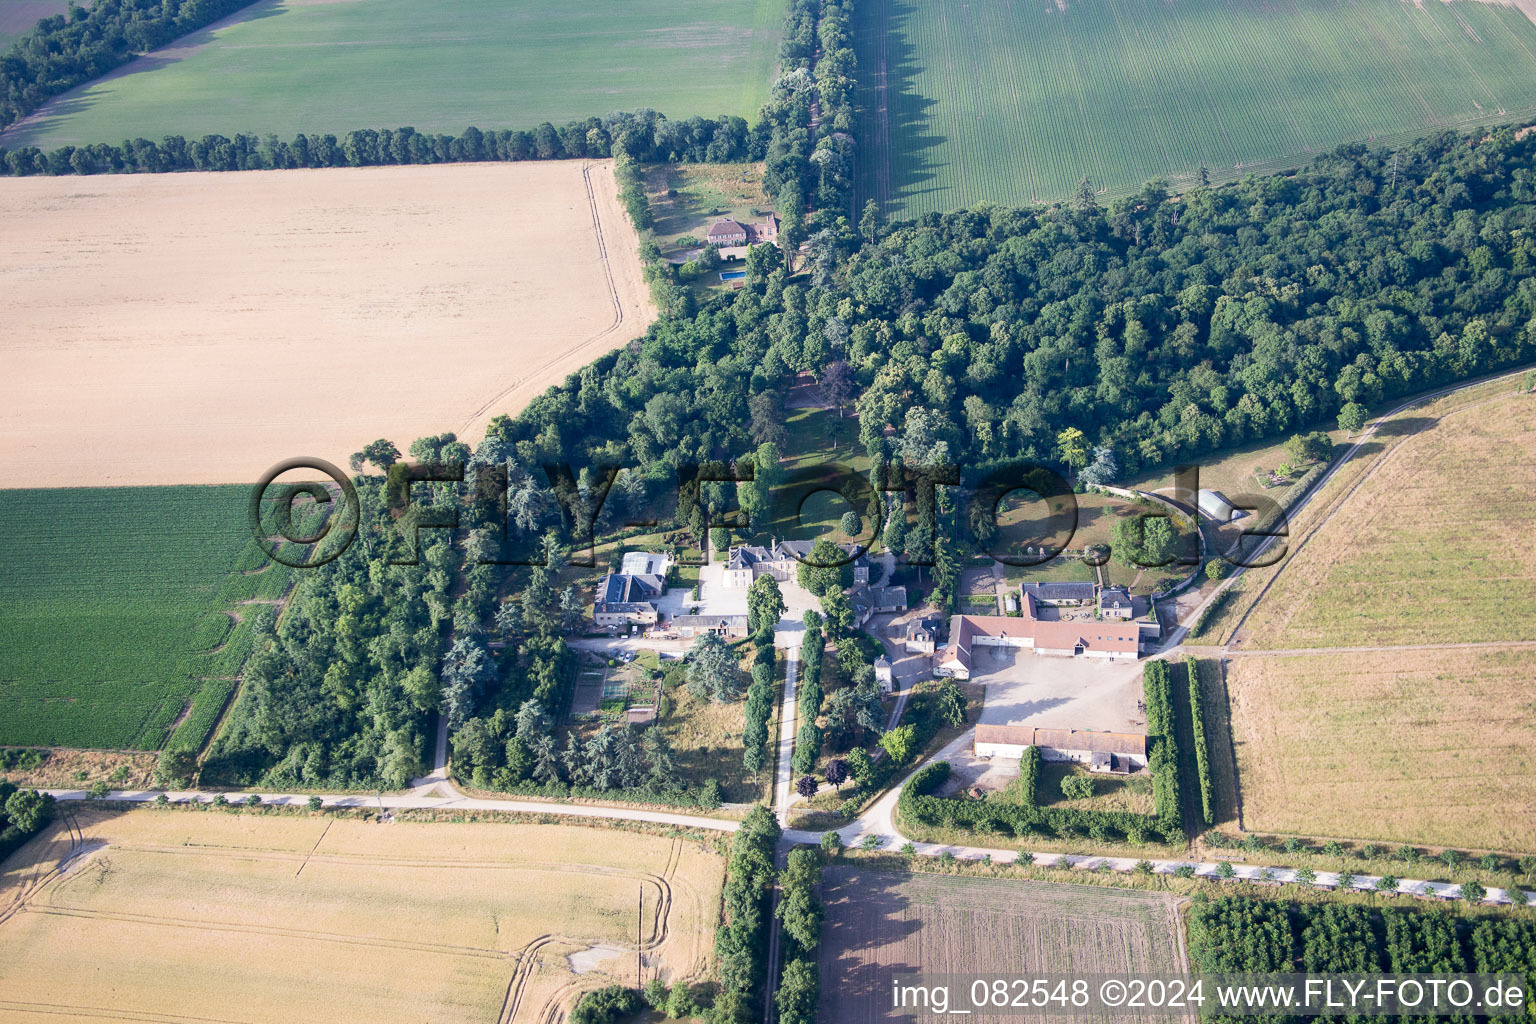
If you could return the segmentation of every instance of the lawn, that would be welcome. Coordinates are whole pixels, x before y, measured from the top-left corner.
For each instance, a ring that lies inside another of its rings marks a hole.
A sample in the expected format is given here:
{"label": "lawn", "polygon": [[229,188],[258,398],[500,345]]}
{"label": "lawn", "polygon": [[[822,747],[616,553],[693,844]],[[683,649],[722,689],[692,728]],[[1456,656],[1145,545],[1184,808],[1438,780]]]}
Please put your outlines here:
{"label": "lawn", "polygon": [[228,695],[250,645],[249,625],[233,623],[233,615],[251,611],[242,601],[274,601],[287,589],[289,570],[266,562],[255,547],[245,520],[248,489],[241,486],[0,491],[0,523],[5,524],[7,555],[0,572],[0,698],[0,744],[156,749],[184,713],[177,740],[199,747]]}
{"label": "lawn", "polygon": [[781,0],[690,0],[553,4],[529,0],[463,0],[453,3],[424,3],[419,0],[355,0],[339,3],[263,0],[242,13],[151,54],[119,72],[65,94],[4,139],[8,148],[122,141],[124,137],[252,133],[343,132],[354,129],[412,126],[423,132],[460,132],[466,127],[525,128],[640,108],[657,109],[673,119],[730,114],[751,118],[767,96],[774,75],[784,8]]}
{"label": "lawn", "polygon": [[1536,28],[1516,6],[1491,3],[1406,3],[1401,0],[1359,0],[1346,6],[1333,0],[1184,0],[1176,5],[1154,0],[1055,0],[918,3],[913,0],[868,0],[856,6],[862,140],[867,140],[859,198],[877,197],[894,217],[961,208],[986,200],[1013,205],[1069,198],[1083,177],[1112,194],[1133,190],[1148,178],[1165,177],[1177,190],[1196,183],[1202,165],[1215,182],[1305,161],[1348,141],[1405,139],[1453,126],[1524,119],[1536,112]]}
{"label": "lawn", "polygon": [[692,237],[702,244],[711,225],[724,216],[746,224],[761,223],[772,205],[763,188],[763,165],[759,163],[738,164],[654,165],[645,171],[645,181],[656,240],[666,254],[671,255],[679,238]]}
{"label": "lawn", "polygon": [[[698,840],[569,825],[395,822],[387,827],[360,819],[150,810],[115,814],[80,812],[85,852],[67,872],[24,894],[30,909],[0,922],[0,954],[8,967],[0,981],[0,1001],[42,1016],[154,1019],[228,1019],[233,1005],[246,1020],[499,1021],[518,1024],[561,1018],[580,991],[614,983],[635,984],[637,930],[650,968],[666,976],[697,977],[707,971],[720,898],[723,860]],[[6,863],[0,893],[19,895],[64,854],[62,823],[56,842],[36,841]]]}
{"label": "lawn", "polygon": [[[1185,969],[1175,899],[1170,895],[1101,887],[993,878],[891,873],[835,864],[824,871],[825,918],[820,947],[821,998],[819,1019],[844,1024],[866,1024],[905,1017],[924,1020],[941,1018],[894,1011],[890,1004],[893,978],[921,972],[934,980],[949,974],[962,995],[969,987],[958,976],[1032,977],[1065,974],[1178,972]],[[971,1016],[972,1020],[1003,1021],[1023,1018],[997,1015]]]}
{"label": "lawn", "polygon": [[[1067,549],[1037,566],[1009,567],[1010,582],[1017,577],[1019,581],[1095,581],[1098,577],[1077,553],[1092,545],[1112,545],[1113,522],[1147,512],[1163,512],[1165,507],[1143,508],[1119,497],[1089,492],[1075,495],[1076,515],[1074,526],[1065,501],[1057,498],[1045,503],[1029,491],[1018,491],[1007,497],[998,517],[999,531],[994,550],[1020,558],[1031,558],[1028,548]],[[1137,595],[1149,594],[1187,576],[1194,569],[1175,563],[1145,570],[1113,558],[1102,567],[1105,583],[1128,586]]]}
{"label": "lawn", "polygon": [[1536,671],[1536,651],[1526,647],[1441,650],[1322,655],[1236,657],[1227,666],[1243,828],[1251,832],[1343,837],[1527,852],[1536,849],[1536,824],[1524,809],[1536,802],[1536,751],[1531,732],[1536,706],[1529,682]]}

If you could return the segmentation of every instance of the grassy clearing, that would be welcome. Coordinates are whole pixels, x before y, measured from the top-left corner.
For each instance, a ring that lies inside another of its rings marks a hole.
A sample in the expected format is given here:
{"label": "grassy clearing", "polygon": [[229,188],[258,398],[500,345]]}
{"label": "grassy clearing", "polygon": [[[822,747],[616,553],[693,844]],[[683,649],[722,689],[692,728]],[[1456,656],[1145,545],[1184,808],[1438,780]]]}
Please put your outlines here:
{"label": "grassy clearing", "polygon": [[1300,0],[1285,4],[1199,0],[1172,5],[1152,0],[1015,4],[1000,0],[973,0],[965,4],[924,4],[908,0],[870,0],[857,6],[856,44],[860,74],[861,139],[871,140],[870,159],[863,161],[861,193],[887,202],[897,216],[959,208],[983,201],[1017,204],[1058,200],[1070,196],[1083,176],[1112,193],[1127,191],[1154,177],[1168,177],[1177,189],[1196,183],[1203,165],[1214,182],[1297,163],[1348,141],[1408,137],[1455,125],[1517,120],[1536,113],[1536,27],[1514,5],[1363,0],[1344,9],[1327,0]]}
{"label": "grassy clearing", "polygon": [[[1112,530],[1116,519],[1131,518],[1146,512],[1163,511],[1163,506],[1151,510],[1114,496],[1088,492],[1074,495],[1076,506],[1076,524],[1069,534],[1068,509],[1064,500],[1043,501],[1028,492],[1020,492],[999,511],[996,551],[1018,552],[1019,557],[1030,557],[1026,549],[1064,547],[1068,550],[1037,566],[1009,567],[1009,581],[1097,581],[1098,575],[1076,552],[1093,545],[1112,545]],[[1171,587],[1194,571],[1194,567],[1171,564],[1156,568],[1140,569],[1113,559],[1102,567],[1103,582],[1130,587],[1133,593],[1143,595]]]}
{"label": "grassy clearing", "polygon": [[526,128],[649,107],[676,119],[692,116],[755,115],[773,81],[783,8],[777,0],[729,4],[705,0],[629,3],[550,4],[527,0],[471,0],[450,4],[426,4],[410,0],[359,0],[343,3],[269,0],[132,63],[126,70],[63,95],[5,138],[7,147],[116,142],[136,136],[254,133],[343,132],[358,128],[412,126],[423,132],[461,132],[465,127]]}
{"label": "grassy clearing", "polygon": [[1461,649],[1351,654],[1347,656],[1256,656],[1233,658],[1227,668],[1244,827],[1249,831],[1441,844],[1488,849],[1528,851],[1536,849],[1536,828],[1530,815],[1517,811],[1536,801],[1536,754],[1529,729],[1536,707],[1530,687],[1536,652],[1528,648]]}
{"label": "grassy clearing", "polygon": [[1536,453],[1527,442],[1536,430],[1536,396],[1513,395],[1437,421],[1409,414],[1402,427],[1415,431],[1380,462],[1374,472],[1294,556],[1246,622],[1245,647],[1296,648],[1531,639],[1536,618],[1536,551],[1528,542],[1536,528],[1536,499],[1528,484],[1536,475]]}
{"label": "grassy clearing", "polygon": [[760,223],[772,204],[763,189],[764,166],[760,163],[744,164],[656,165],[645,170],[645,180],[656,240],[664,253],[670,255],[680,237],[691,236],[702,243],[710,226],[723,216],[745,223]]}
{"label": "grassy clearing", "polygon": [[[0,927],[0,946],[7,964],[0,1000],[26,1000],[36,1012],[62,1011],[51,999],[85,1015],[217,1018],[238,1003],[252,1019],[483,1020],[497,1018],[510,991],[513,1023],[549,1019],[585,988],[634,980],[636,918],[652,964],[668,974],[690,975],[707,968],[720,895],[722,859],[697,841],[568,825],[375,823],[325,817],[138,811],[121,814],[85,811],[80,815],[87,847],[111,845],[26,898],[51,912],[15,914]],[[16,894],[56,852],[41,839],[7,862],[0,890]],[[568,957],[600,944],[591,973],[577,975]],[[220,985],[197,984],[211,968],[219,973]]]}
{"label": "grassy clearing", "polygon": [[[1352,496],[1353,488],[1391,454],[1426,427],[1451,414],[1516,398],[1515,385],[1507,380],[1495,380],[1464,388],[1415,406],[1395,416],[1379,420],[1376,433],[1347,460],[1336,467],[1331,477],[1315,489],[1304,507],[1289,515],[1289,534],[1292,546],[1307,536]],[[1282,571],[1289,572],[1290,546],[1286,555],[1271,567],[1247,570],[1227,588],[1232,597],[1219,599],[1191,637],[1199,642],[1220,644],[1229,642],[1260,598],[1273,591],[1265,589]]]}
{"label": "grassy clearing", "polygon": [[255,606],[239,602],[275,601],[285,591],[290,573],[281,566],[240,572],[256,552],[245,522],[246,487],[184,487],[2,491],[0,495],[0,520],[6,527],[7,557],[0,569],[0,630],[7,638],[0,650],[0,744],[157,749],[191,699],[191,711],[176,732],[177,740],[200,746],[250,647],[249,626],[231,624],[230,612],[246,615]]}
{"label": "grassy clearing", "polygon": [[868,1022],[887,1018],[890,972],[920,969],[926,973],[1024,976],[1057,972],[1184,971],[1175,900],[1166,894],[1140,893],[1125,889],[955,875],[888,873],[841,863],[824,870],[825,921],[822,932],[820,970],[822,978],[838,980],[821,988],[820,1020]]}

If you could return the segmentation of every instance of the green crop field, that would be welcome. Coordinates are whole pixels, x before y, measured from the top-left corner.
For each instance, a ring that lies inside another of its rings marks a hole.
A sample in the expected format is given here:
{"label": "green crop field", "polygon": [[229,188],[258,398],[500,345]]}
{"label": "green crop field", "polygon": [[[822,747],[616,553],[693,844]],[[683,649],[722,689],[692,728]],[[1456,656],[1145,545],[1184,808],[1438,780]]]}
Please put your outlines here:
{"label": "green crop field", "polygon": [[175,734],[177,744],[200,745],[216,718],[252,643],[248,622],[236,626],[226,610],[248,616],[257,607],[237,602],[280,598],[291,573],[274,563],[268,569],[246,526],[247,487],[146,487],[0,491],[0,521],[5,553],[0,572],[0,744],[156,749],[185,710]]}
{"label": "green crop field", "polygon": [[1301,163],[1344,142],[1416,137],[1444,127],[1536,117],[1536,27],[1518,8],[1497,3],[1385,0],[863,0],[857,6],[863,155],[859,202],[873,195],[897,216],[960,208],[982,201],[1021,204],[1065,199],[1085,175],[1100,189],[1122,194],[1155,177],[1167,178],[1176,188],[1193,183],[1204,165],[1214,182]]}
{"label": "green crop field", "polygon": [[597,0],[566,4],[531,0],[353,0],[337,3],[265,0],[242,13],[61,97],[0,139],[8,148],[122,141],[125,137],[203,134],[329,132],[404,126],[456,133],[471,125],[484,129],[525,128],[640,108],[658,109],[672,119],[730,114],[751,118],[766,98],[774,76],[784,8],[781,0]]}

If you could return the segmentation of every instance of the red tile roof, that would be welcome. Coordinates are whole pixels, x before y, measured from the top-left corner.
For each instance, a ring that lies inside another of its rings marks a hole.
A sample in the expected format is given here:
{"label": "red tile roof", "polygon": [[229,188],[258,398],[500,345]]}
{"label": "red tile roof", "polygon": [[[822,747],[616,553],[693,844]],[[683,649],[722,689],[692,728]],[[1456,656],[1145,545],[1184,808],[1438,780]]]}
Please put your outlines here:
{"label": "red tile roof", "polygon": [[1025,726],[978,724],[975,735],[975,743],[993,743],[1015,745],[1049,747],[1062,750],[1082,750],[1127,755],[1146,756],[1147,737],[1142,735],[1096,731],[1040,728]]}

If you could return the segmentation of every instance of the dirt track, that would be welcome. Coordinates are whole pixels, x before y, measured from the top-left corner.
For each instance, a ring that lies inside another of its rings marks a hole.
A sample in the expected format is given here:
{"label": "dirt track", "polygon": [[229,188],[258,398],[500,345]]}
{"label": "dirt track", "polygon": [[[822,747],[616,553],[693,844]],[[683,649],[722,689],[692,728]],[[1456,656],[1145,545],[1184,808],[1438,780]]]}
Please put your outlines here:
{"label": "dirt track", "polygon": [[654,316],[641,276],[635,234],[618,203],[610,163],[557,163],[20,179],[0,181],[0,296],[0,349],[7,371],[0,379],[0,457],[9,465],[4,487],[249,482],[282,458],[314,454],[345,468],[348,456],[373,438],[388,437],[403,449],[416,437],[450,430],[477,441],[491,417],[518,411],[532,396],[643,329]]}

